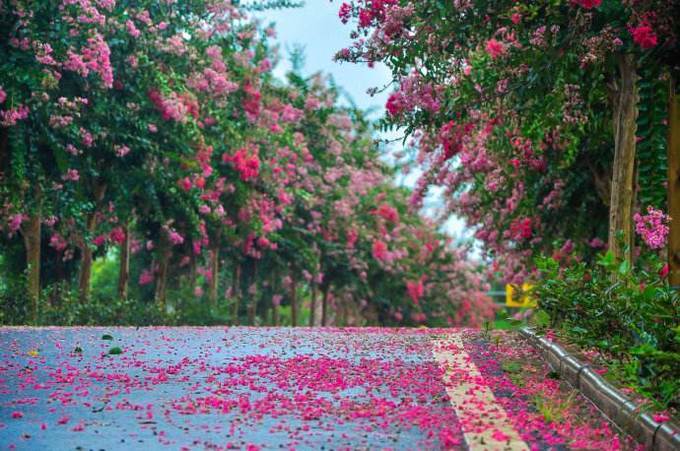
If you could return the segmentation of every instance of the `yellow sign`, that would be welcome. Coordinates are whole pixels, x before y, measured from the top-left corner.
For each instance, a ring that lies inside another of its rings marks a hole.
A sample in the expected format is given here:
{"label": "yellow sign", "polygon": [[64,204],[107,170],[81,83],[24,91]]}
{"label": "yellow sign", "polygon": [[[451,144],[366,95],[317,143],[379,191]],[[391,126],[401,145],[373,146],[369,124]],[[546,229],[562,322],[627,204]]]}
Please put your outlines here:
{"label": "yellow sign", "polygon": [[523,307],[532,308],[537,306],[536,299],[531,294],[531,290],[533,289],[533,285],[524,282],[521,287],[509,284],[506,285],[506,306],[511,307]]}

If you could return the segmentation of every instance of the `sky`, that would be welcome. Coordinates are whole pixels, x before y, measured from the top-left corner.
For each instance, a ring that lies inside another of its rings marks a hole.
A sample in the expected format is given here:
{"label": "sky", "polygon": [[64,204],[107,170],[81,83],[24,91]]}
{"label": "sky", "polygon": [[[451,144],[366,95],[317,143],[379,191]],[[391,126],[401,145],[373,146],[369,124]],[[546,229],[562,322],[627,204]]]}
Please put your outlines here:
{"label": "sky", "polygon": [[307,60],[302,73],[309,75],[319,71],[332,75],[338,85],[342,87],[361,109],[378,108],[377,113],[382,114],[390,89],[373,97],[366,93],[369,88],[382,87],[391,82],[391,72],[383,65],[376,65],[375,69],[364,65],[334,62],[333,57],[336,52],[351,43],[350,37],[351,25],[343,25],[338,18],[339,1],[319,0],[307,0],[304,7],[298,8],[271,10],[256,14],[264,23],[275,22],[282,60],[275,70],[276,75],[283,76],[291,67],[288,60],[289,52],[295,45],[302,45]]}
{"label": "sky", "polygon": [[[339,0],[306,0],[305,5],[299,8],[279,9],[254,13],[266,25],[273,22],[277,31],[276,41],[280,44],[281,61],[274,71],[275,76],[283,78],[291,68],[289,58],[290,50],[299,45],[304,49],[305,63],[302,71],[304,75],[310,75],[320,71],[331,75],[335,81],[350,97],[360,109],[376,109],[370,117],[377,119],[385,113],[384,106],[392,88],[385,89],[373,96],[368,95],[367,91],[372,88],[383,88],[391,83],[391,73],[383,64],[377,64],[372,69],[364,64],[340,63],[333,60],[335,52],[351,44],[350,33],[353,26],[342,24],[338,17]],[[443,231],[457,238],[470,239],[471,232],[465,229],[464,221],[452,216],[442,227]],[[425,214],[432,215],[442,201],[439,194],[441,190],[433,189],[434,194],[425,200],[426,207]],[[397,182],[412,187],[418,177],[418,173],[412,173],[406,177],[400,177]],[[382,137],[390,139],[401,136],[397,134]]]}

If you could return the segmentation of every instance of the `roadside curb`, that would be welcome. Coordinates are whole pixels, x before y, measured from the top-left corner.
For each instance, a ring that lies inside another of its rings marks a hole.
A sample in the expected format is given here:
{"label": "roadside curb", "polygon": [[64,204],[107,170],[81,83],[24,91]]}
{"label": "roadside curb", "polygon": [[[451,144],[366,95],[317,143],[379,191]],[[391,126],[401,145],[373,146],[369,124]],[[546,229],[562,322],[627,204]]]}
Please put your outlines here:
{"label": "roadside curb", "polygon": [[680,428],[677,424],[670,422],[657,423],[650,414],[641,412],[641,406],[636,404],[620,392],[587,365],[581,362],[556,343],[538,335],[531,328],[520,328],[519,332],[521,336],[538,349],[549,364],[560,376],[564,380],[577,389],[594,404],[609,419],[618,427],[635,438],[649,450],[668,451],[680,450]]}

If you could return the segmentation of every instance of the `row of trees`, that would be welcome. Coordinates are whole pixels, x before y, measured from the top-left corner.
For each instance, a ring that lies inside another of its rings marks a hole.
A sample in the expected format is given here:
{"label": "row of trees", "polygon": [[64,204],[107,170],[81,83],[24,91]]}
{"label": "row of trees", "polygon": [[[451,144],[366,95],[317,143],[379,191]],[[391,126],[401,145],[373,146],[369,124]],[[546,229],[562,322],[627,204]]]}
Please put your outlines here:
{"label": "row of trees", "polygon": [[[135,305],[151,306],[163,317],[174,310],[176,318],[191,304],[204,306],[210,314],[202,320],[281,324],[281,305],[286,306],[286,323],[300,324],[303,309],[311,324],[347,324],[365,321],[386,324],[477,324],[494,313],[481,276],[463,248],[456,247],[408,205],[409,193],[391,184],[392,169],[382,163],[370,127],[360,111],[339,106],[335,90],[320,75],[306,79],[294,71],[284,84],[270,74],[277,55],[270,42],[275,30],[258,26],[236,2],[209,0],[191,2],[103,0],[68,0],[32,2],[4,1],[0,10],[0,141],[3,322],[41,321],[43,312],[131,299]],[[91,292],[93,268],[103,262],[116,262],[116,293]]]}
{"label": "row of trees", "polygon": [[[634,212],[666,210],[668,94],[672,75],[678,80],[680,2],[665,0],[626,1],[612,0],[512,1],[362,0],[342,4],[339,13],[342,22],[355,21],[354,44],[338,53],[338,59],[359,62],[384,62],[392,71],[396,88],[387,101],[388,116],[384,126],[403,126],[416,148],[411,156],[425,168],[413,200],[418,203],[430,185],[445,186],[450,201],[447,210],[465,218],[505,279],[516,283],[536,275],[532,259],[546,253],[562,260],[574,254],[587,259],[606,246],[617,260],[631,261],[635,247]],[[659,233],[667,235],[667,219],[661,214]]]}
{"label": "row of trees", "polygon": [[513,283],[532,282],[540,311],[531,319],[534,325],[553,328],[569,343],[600,350],[609,369],[608,377],[653,399],[660,406],[677,408],[680,404],[680,293],[670,285],[680,285],[680,122],[676,84],[680,73],[680,2],[673,0],[358,0],[340,5],[340,20],[356,24],[354,44],[338,53],[340,60],[382,62],[392,70],[395,88],[388,101],[385,127],[404,127],[414,149],[404,162],[420,164],[424,171],[412,200],[417,205],[430,186],[444,186],[449,206],[442,214],[458,214],[473,228],[492,264],[489,272]]}

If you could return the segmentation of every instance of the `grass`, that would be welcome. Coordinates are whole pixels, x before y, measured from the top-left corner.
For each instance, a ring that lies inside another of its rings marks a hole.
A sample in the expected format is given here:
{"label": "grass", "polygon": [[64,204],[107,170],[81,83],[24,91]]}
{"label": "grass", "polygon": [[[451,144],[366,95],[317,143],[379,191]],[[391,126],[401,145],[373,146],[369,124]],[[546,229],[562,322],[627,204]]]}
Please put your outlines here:
{"label": "grass", "polygon": [[549,423],[562,421],[564,417],[564,412],[573,407],[575,398],[577,394],[577,390],[572,390],[564,400],[557,400],[546,398],[540,395],[535,396],[532,401],[538,410],[540,414],[544,417],[545,421]]}

